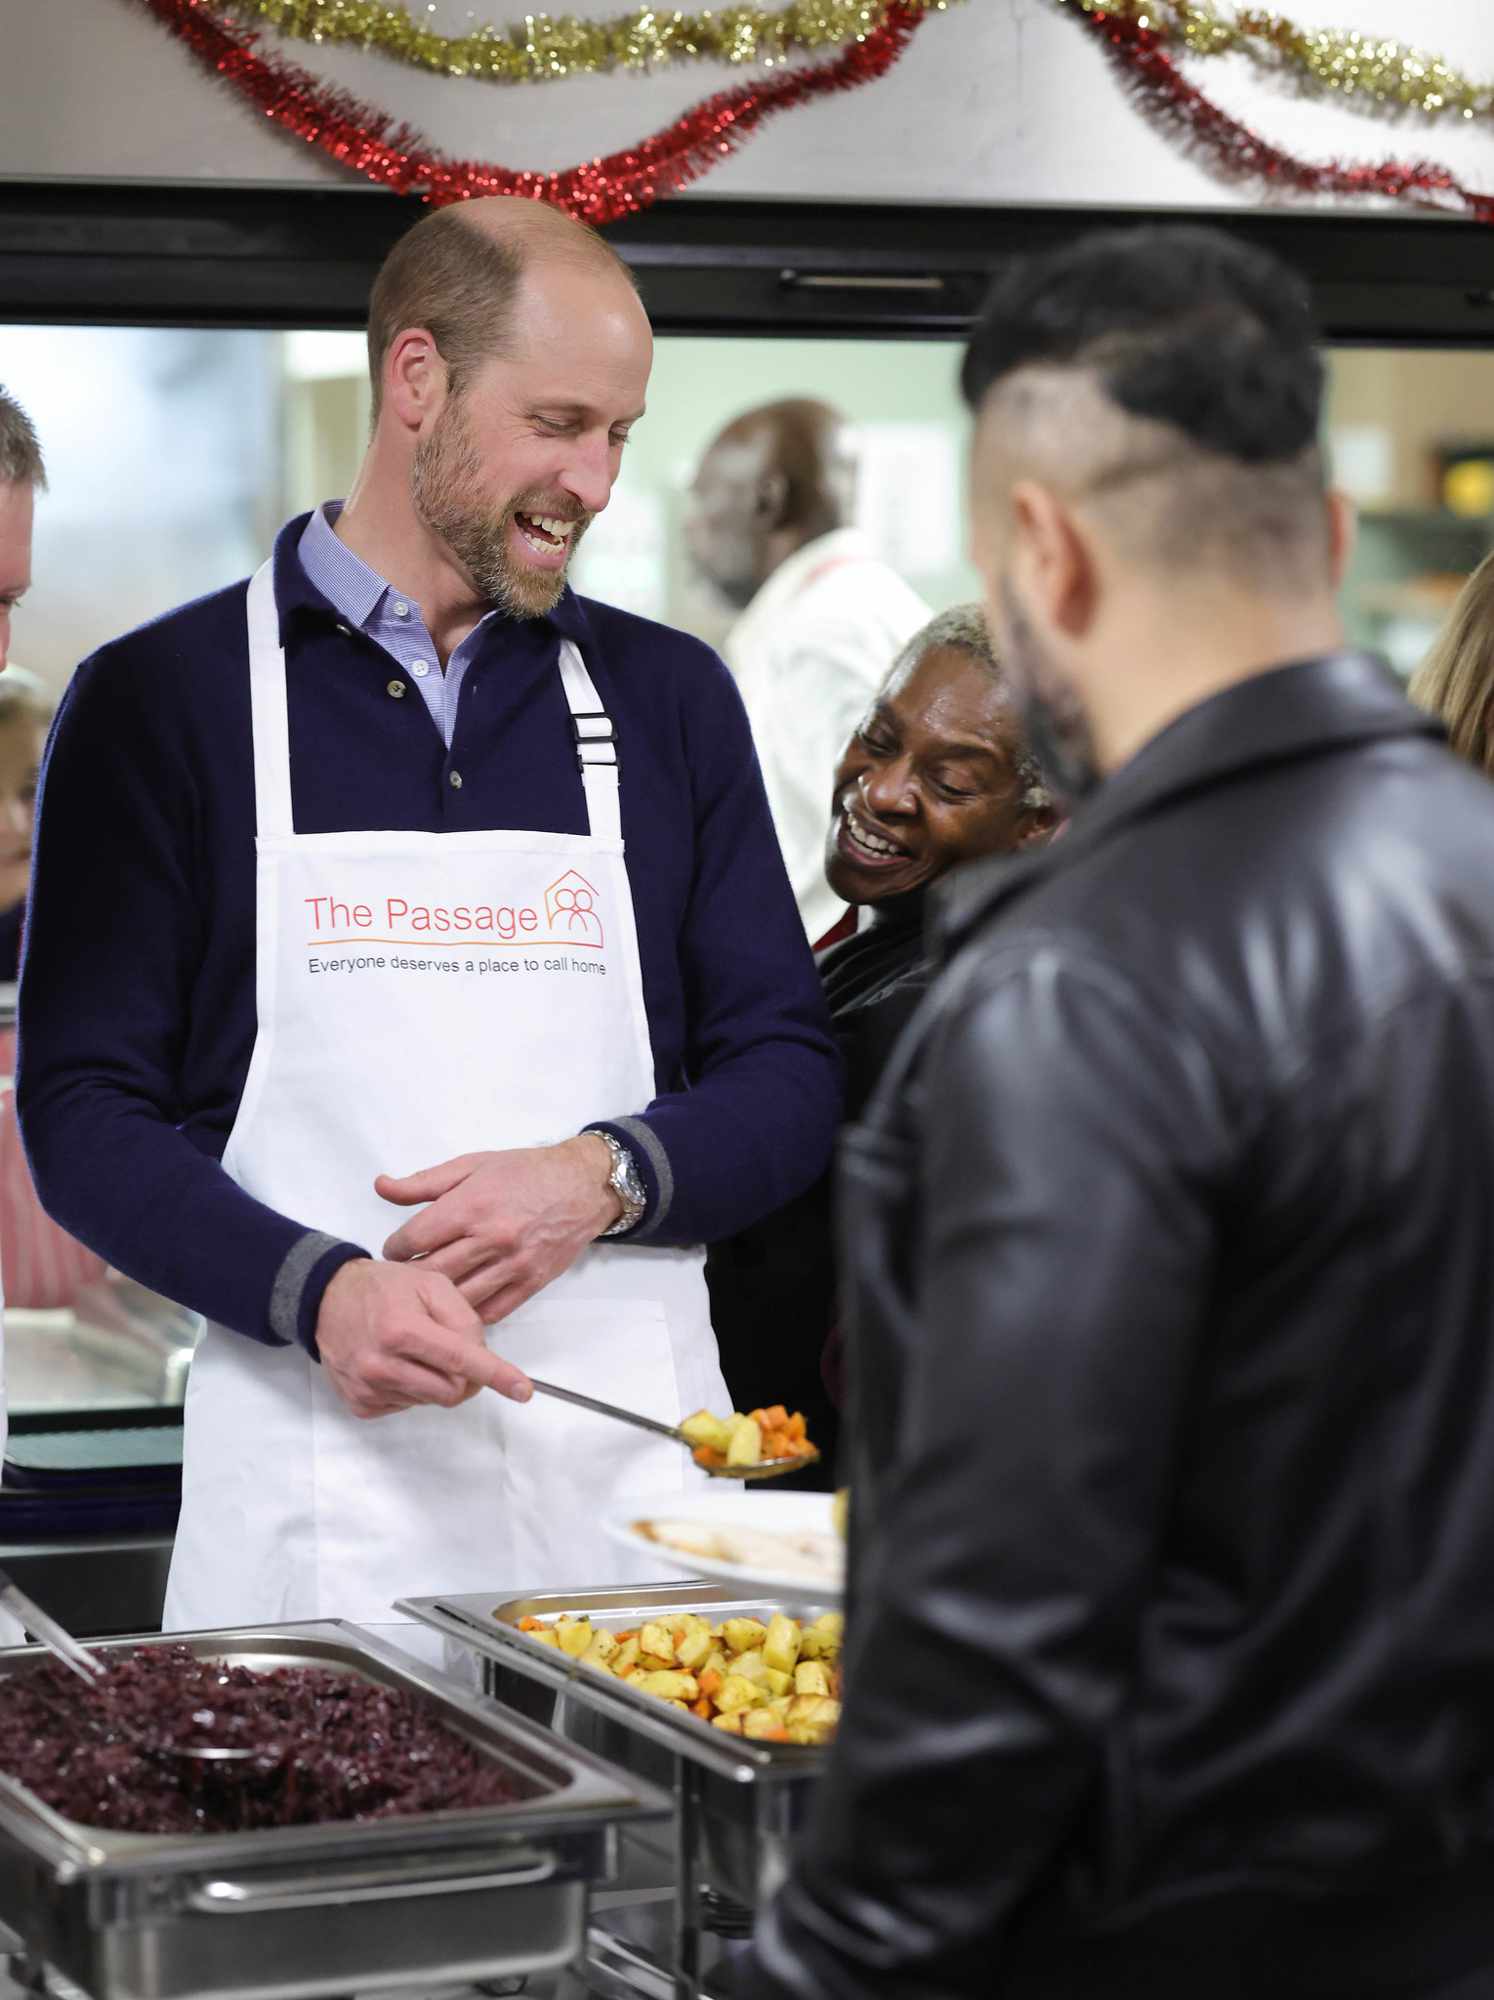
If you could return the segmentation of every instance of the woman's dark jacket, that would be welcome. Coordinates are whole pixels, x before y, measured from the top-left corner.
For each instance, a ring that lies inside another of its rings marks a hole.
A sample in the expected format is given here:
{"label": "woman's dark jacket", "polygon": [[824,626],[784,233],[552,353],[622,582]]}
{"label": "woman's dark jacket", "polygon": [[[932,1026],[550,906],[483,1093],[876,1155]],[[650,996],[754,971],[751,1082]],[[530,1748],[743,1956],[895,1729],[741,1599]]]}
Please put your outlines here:
{"label": "woman's dark jacket", "polygon": [[[813,1483],[826,1486],[834,1476],[840,1413],[822,1375],[822,1359],[837,1313],[831,1182],[828,1176],[803,1196],[750,1230],[711,1247],[706,1263],[713,1321],[734,1409],[745,1411],[779,1402],[802,1410],[825,1457]],[[845,1064],[847,1118],[859,1117],[906,1022],[929,984],[930,970],[924,943],[925,898],[912,895],[881,906],[867,928],[821,952],[818,962],[833,1027]]]}

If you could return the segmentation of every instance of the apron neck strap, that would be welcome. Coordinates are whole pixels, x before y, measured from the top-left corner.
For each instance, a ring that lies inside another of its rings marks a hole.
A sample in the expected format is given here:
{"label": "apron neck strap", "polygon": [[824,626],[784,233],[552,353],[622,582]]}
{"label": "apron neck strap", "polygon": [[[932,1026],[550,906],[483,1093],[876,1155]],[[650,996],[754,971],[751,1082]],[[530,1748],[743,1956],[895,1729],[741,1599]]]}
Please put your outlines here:
{"label": "apron neck strap", "polygon": [[260,838],[288,836],[293,830],[290,778],[287,691],[284,655],[280,642],[278,614],[274,593],[272,561],[267,559],[250,581],[247,606],[252,730],[255,772],[257,831]]}
{"label": "apron neck strap", "polygon": [[594,838],[621,839],[619,771],[614,725],[606,713],[576,645],[564,639],[560,652],[560,673],[571,717],[589,816],[589,832]]}
{"label": "apron neck strap", "polygon": [[[250,580],[247,604],[251,707],[255,773],[257,830],[260,838],[288,836],[293,832],[285,661],[280,639],[271,560],[267,560]],[[618,761],[614,729],[576,646],[566,639],[560,648],[560,673],[572,721],[592,837],[613,840],[621,838]]]}

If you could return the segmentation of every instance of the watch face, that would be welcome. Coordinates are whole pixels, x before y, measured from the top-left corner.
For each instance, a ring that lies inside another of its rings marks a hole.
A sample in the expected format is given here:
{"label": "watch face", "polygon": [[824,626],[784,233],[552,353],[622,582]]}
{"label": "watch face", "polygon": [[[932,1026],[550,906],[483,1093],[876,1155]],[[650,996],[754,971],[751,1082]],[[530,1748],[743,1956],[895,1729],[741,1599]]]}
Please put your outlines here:
{"label": "watch face", "polygon": [[608,1183],[623,1202],[630,1217],[646,1205],[646,1191],[631,1153],[610,1135],[605,1135],[613,1154],[613,1164]]}

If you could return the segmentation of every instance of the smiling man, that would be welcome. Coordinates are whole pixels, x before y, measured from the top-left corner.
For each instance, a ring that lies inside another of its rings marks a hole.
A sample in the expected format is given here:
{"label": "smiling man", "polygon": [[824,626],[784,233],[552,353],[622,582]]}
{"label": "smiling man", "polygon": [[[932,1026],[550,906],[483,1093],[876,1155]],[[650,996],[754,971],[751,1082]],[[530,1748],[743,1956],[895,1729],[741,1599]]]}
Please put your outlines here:
{"label": "smiling man", "polygon": [[184,1500],[166,1616],[174,1627],[332,1614],[379,1623],[402,1594],[605,1580],[617,1565],[598,1520],[614,1495],[684,1480],[685,1454],[551,1402],[528,1406],[527,1370],[669,1420],[723,1397],[698,1245],[782,1203],[824,1166],[839,1104],[837,1064],[739,702],[721,662],[692,639],[573,596],[566,575],[576,542],[607,503],[651,372],[651,329],[627,271],[598,236],[534,203],[493,199],[427,217],[391,253],[370,302],[373,437],[350,497],[288,524],[259,575],[110,645],[78,671],[43,776],[20,1109],[42,1194],[59,1220],[125,1270],[209,1318],[188,1398]]}

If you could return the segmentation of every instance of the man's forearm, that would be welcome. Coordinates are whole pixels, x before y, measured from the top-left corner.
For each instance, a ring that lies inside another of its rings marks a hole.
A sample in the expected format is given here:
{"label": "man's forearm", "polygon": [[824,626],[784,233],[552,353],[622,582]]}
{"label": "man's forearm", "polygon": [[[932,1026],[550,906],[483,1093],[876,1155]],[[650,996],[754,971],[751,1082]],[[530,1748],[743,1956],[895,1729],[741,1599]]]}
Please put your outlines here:
{"label": "man's forearm", "polygon": [[629,1240],[668,1247],[722,1240],[777,1210],[817,1181],[829,1164],[841,1105],[839,1064],[823,1044],[784,1045],[761,1067],[746,1059],[704,1079],[696,1089],[661,1097],[640,1114],[596,1121],[590,1129],[612,1133],[631,1151],[647,1194],[645,1215]]}
{"label": "man's forearm", "polygon": [[314,1353],[313,1330],[320,1297],[336,1268],[366,1250],[315,1231],[253,1199],[174,1126],[98,1079],[83,1079],[64,1090],[22,1091],[21,1124],[39,1196],[53,1219],[128,1276],[246,1337],[271,1345],[299,1341]]}

